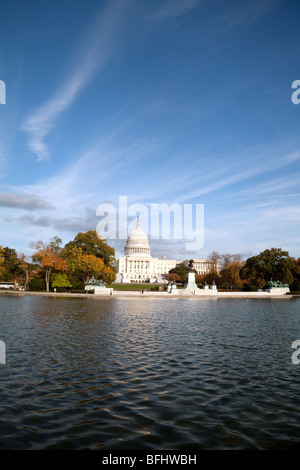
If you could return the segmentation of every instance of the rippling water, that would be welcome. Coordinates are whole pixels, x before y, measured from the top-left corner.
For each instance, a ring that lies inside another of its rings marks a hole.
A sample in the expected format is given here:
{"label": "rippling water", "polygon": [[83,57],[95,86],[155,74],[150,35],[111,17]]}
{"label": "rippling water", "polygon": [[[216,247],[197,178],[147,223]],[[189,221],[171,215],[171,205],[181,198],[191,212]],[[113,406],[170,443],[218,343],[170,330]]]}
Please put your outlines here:
{"label": "rippling water", "polygon": [[292,342],[300,338],[300,299],[283,300],[203,299],[113,299],[109,300],[52,298],[40,296],[2,297],[0,299],[0,339],[6,343],[6,364],[0,364],[1,396],[0,435],[0,449],[84,449],[123,450],[283,449],[296,447],[300,440],[300,367],[292,363]]}

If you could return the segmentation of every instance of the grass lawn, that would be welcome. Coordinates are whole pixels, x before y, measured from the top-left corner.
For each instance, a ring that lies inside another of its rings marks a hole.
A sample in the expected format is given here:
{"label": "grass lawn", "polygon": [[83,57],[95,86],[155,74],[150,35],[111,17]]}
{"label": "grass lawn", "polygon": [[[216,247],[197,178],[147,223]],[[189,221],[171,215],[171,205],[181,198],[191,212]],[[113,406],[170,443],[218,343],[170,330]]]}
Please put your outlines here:
{"label": "grass lawn", "polygon": [[[115,290],[124,291],[139,291],[143,289],[146,291],[153,291],[166,290],[167,288],[167,284],[153,284],[147,283],[143,284],[135,283],[130,283],[126,284],[114,284],[106,285],[107,288],[111,288]],[[182,286],[177,285],[177,288],[182,288]]]}
{"label": "grass lawn", "polygon": [[107,288],[112,288],[115,290],[135,291],[139,291],[143,289],[147,291],[159,291],[159,287],[160,287],[164,290],[166,289],[167,285],[163,284],[155,284],[155,285],[147,283],[145,284],[131,283],[129,284],[114,284],[106,285]]}

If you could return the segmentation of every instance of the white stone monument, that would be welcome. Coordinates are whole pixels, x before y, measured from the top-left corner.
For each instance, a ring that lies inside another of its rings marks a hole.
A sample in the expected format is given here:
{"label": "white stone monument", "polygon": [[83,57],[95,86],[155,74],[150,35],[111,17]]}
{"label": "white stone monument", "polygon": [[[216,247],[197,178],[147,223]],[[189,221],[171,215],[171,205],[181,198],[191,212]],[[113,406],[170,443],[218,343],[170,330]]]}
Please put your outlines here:
{"label": "white stone monument", "polygon": [[268,283],[268,289],[267,287],[266,291],[272,294],[279,295],[284,295],[290,292],[289,285],[287,284],[283,284],[279,281],[271,281],[269,282]]}
{"label": "white stone monument", "polygon": [[190,291],[190,293],[194,293],[200,292],[200,290],[197,285],[195,279],[195,273],[193,272],[188,272],[187,275],[186,279],[187,281],[184,286],[184,290],[186,291]]}
{"label": "white stone monument", "polygon": [[212,285],[210,287],[211,290],[215,292],[217,292],[217,287],[215,283],[215,281],[213,281]]}

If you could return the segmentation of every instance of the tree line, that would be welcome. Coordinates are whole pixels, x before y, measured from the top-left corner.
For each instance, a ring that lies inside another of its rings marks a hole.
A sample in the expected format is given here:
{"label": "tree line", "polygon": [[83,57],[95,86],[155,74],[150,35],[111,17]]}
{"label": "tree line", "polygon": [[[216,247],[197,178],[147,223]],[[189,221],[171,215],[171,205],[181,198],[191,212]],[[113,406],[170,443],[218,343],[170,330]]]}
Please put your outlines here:
{"label": "tree line", "polygon": [[41,240],[31,243],[33,254],[30,256],[23,253],[18,254],[15,249],[8,247],[0,247],[0,280],[8,282],[14,282],[15,289],[18,284],[24,286],[25,290],[44,290],[47,292],[54,288],[58,290],[71,289],[74,291],[82,291],[87,282],[93,277],[102,279],[106,283],[110,284],[115,280],[116,272],[113,263],[115,259],[115,250],[107,244],[106,240],[99,238],[96,231],[79,232],[74,239],[63,246],[62,241],[59,237],[52,237],[48,244]]}
{"label": "tree line", "polygon": [[[115,281],[116,271],[113,265],[115,258],[115,250],[107,244],[106,240],[98,237],[96,231],[78,232],[73,240],[62,246],[62,240],[58,237],[53,237],[48,243],[37,241],[32,243],[33,254],[29,256],[23,253],[19,254],[13,248],[0,246],[0,280],[10,282],[24,286],[25,290],[47,290],[53,289],[62,290],[83,291],[86,284],[93,277],[100,279],[109,284]],[[267,249],[255,256],[249,257],[245,262],[239,254],[221,254],[215,251],[210,254],[208,258],[219,262],[219,272],[212,270],[208,273],[203,275],[195,273],[196,283],[200,286],[206,283],[211,285],[214,281],[219,289],[253,291],[267,287],[268,281],[280,281],[284,284],[289,284],[291,291],[300,291],[300,258],[290,257],[288,252],[278,248]],[[180,265],[169,271],[168,280],[184,284],[187,273],[194,270],[186,266]]]}
{"label": "tree line", "polygon": [[[290,257],[288,252],[278,248],[271,248],[263,251],[255,256],[249,257],[245,262],[240,254],[221,254],[215,251],[209,255],[209,259],[215,260],[219,260],[219,272],[212,270],[208,273],[203,275],[199,274],[194,270],[196,283],[201,286],[206,283],[210,285],[215,282],[219,289],[253,291],[267,287],[269,281],[280,281],[284,284],[289,284],[291,291],[300,291],[300,258]],[[187,272],[193,270],[186,266],[178,266],[169,271],[168,280],[183,283]]]}

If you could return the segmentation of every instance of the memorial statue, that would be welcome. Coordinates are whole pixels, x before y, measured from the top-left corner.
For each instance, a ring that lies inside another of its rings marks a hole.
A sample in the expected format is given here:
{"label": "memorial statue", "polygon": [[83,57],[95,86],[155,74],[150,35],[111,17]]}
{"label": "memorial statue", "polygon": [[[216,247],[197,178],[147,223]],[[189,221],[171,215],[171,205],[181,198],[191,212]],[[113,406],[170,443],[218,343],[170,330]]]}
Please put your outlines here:
{"label": "memorial statue", "polygon": [[105,288],[106,286],[104,282],[100,279],[96,279],[95,280],[94,275],[87,283],[85,286],[85,290],[89,290],[87,291],[93,290],[96,288]]}
{"label": "memorial statue", "polygon": [[284,284],[280,281],[269,281],[268,283],[268,287],[271,288],[289,288],[289,285],[288,284]]}
{"label": "memorial statue", "polygon": [[177,290],[177,286],[174,280],[172,282],[171,280],[168,284],[167,288],[167,292],[172,293],[176,292]]}

